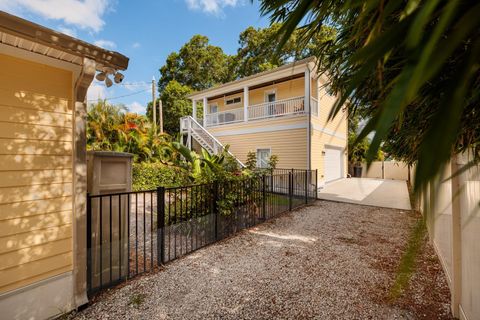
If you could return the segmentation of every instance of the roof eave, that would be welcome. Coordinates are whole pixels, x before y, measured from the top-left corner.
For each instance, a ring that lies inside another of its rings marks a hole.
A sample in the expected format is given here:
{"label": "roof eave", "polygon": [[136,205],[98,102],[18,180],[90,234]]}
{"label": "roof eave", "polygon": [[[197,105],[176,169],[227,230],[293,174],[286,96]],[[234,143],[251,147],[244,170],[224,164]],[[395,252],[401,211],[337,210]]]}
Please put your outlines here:
{"label": "roof eave", "polygon": [[300,67],[309,65],[314,66],[316,62],[315,57],[309,57],[304,59],[287,64],[274,69],[269,70],[262,72],[243,78],[200,91],[194,92],[188,95],[187,94],[187,98],[192,99],[198,98],[207,94],[208,93],[212,93],[222,89],[227,90],[238,86],[244,83],[247,83],[252,80],[255,79],[270,75],[279,74],[291,68]]}
{"label": "roof eave", "polygon": [[129,58],[117,52],[104,49],[86,42],[58,32],[48,28],[9,14],[0,10],[0,30],[7,33],[57,49],[77,56],[90,58],[105,66],[113,68],[117,70],[125,70],[128,66]]}

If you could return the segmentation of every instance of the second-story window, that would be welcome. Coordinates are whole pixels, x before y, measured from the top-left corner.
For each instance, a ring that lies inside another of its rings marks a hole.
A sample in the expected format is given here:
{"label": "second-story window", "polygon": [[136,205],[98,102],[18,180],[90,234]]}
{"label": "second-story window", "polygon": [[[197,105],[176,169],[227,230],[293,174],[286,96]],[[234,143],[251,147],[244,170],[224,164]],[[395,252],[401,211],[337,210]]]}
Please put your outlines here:
{"label": "second-story window", "polygon": [[241,97],[236,97],[234,98],[225,100],[225,104],[228,105],[236,104],[241,102]]}
{"label": "second-story window", "polygon": [[266,98],[266,102],[275,102],[276,100],[276,93],[274,92],[270,92],[272,93],[267,93]]}

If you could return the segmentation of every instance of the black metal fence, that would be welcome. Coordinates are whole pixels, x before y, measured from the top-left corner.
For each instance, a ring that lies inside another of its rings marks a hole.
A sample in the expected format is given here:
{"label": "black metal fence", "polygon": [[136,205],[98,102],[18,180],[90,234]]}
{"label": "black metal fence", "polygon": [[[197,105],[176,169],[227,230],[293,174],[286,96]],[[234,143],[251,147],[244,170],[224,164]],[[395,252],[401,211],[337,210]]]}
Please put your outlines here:
{"label": "black metal fence", "polygon": [[312,170],[283,169],[266,175],[226,182],[169,188],[160,187],[155,190],[95,195],[89,195],[87,199],[87,290],[90,296],[105,288],[113,286],[125,280],[154,269],[159,265],[178,258],[205,246],[230,236],[241,230],[255,225],[282,213],[312,202],[316,199],[317,185],[317,172]]}

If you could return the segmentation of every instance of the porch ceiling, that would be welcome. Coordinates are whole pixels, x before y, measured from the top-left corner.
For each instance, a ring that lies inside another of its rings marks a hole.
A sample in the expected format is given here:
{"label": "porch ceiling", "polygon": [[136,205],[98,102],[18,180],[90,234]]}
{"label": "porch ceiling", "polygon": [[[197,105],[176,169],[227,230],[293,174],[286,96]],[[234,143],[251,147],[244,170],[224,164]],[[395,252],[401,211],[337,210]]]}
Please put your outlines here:
{"label": "porch ceiling", "polygon": [[[288,64],[275,69],[263,72],[247,77],[221,85],[201,91],[193,93],[188,96],[191,100],[200,100],[207,96],[209,99],[221,97],[238,93],[243,92],[245,87],[256,88],[271,84],[272,82],[285,81],[292,77],[302,77],[306,69],[315,70],[315,57],[311,57]],[[315,75],[315,71],[310,74]]]}
{"label": "porch ceiling", "polygon": [[[250,86],[248,90],[253,90],[258,89],[272,85],[288,81],[299,78],[303,78],[304,76],[304,72],[278,79],[265,82],[255,85]],[[210,97],[208,97],[208,101],[213,100],[227,96],[229,96],[241,93],[244,91],[243,88],[242,89],[238,89],[234,91],[226,92],[225,93]]]}

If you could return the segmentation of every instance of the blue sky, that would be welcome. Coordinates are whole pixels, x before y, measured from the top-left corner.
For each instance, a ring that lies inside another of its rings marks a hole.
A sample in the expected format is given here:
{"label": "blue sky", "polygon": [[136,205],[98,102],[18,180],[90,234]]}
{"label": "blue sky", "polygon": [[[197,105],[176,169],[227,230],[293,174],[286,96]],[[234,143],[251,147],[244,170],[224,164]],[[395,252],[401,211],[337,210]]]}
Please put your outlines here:
{"label": "blue sky", "polygon": [[196,33],[208,36],[212,44],[222,47],[226,53],[233,54],[237,50],[239,33],[248,26],[263,27],[268,25],[268,19],[260,17],[257,0],[253,5],[249,0],[88,0],[0,0],[0,9],[56,30],[121,53],[130,58],[129,67],[125,74],[125,83],[130,85],[117,85],[107,88],[101,83],[93,83],[88,94],[88,99],[129,96],[111,100],[112,103],[123,103],[133,112],[144,113],[146,103],[151,100],[151,93],[146,83],[151,82],[152,76],[159,78],[159,69],[170,52],[177,50]]}

